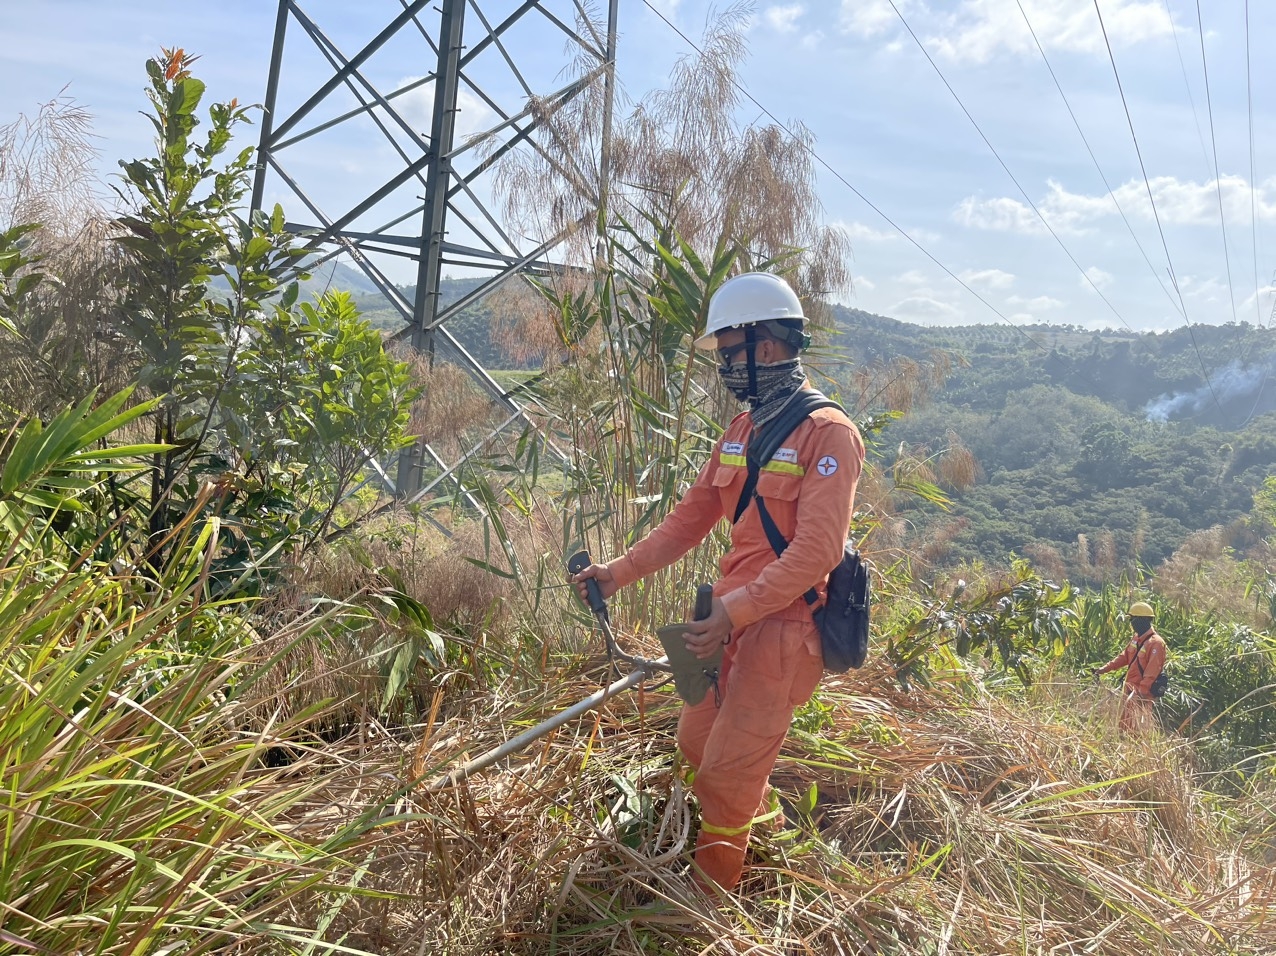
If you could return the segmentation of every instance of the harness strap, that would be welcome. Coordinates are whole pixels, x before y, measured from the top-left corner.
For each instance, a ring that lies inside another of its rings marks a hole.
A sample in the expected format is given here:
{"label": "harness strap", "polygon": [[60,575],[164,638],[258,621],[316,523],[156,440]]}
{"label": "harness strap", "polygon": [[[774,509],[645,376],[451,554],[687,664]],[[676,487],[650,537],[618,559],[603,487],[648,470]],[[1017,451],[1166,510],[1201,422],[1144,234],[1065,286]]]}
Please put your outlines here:
{"label": "harness strap", "polygon": [[[770,544],[778,557],[787,549],[789,542],[782,535],[765,505],[764,499],[754,491],[754,499],[757,504],[759,515]],[[813,606],[818,599],[818,591],[814,588],[810,588],[803,595],[808,606]]]}
{"label": "harness strap", "polygon": [[1145,676],[1145,668],[1140,658],[1141,652],[1144,646],[1154,632],[1150,631],[1142,640],[1136,642],[1136,651],[1131,664],[1127,666],[1127,670],[1136,663],[1139,667],[1141,677]]}

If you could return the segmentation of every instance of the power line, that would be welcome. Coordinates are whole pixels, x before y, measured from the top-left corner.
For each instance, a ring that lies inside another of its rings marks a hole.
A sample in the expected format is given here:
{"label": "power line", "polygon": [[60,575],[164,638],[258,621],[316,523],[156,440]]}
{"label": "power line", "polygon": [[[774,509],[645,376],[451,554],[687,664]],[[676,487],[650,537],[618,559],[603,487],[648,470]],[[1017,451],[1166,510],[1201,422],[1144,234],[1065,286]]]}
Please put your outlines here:
{"label": "power line", "polygon": [[1228,281],[1230,303],[1233,321],[1237,321],[1234,286],[1231,273],[1225,219],[1221,189],[1221,184],[1211,98],[1202,19],[1199,0],[1196,0],[1196,5],[1202,64],[1205,86],[1207,109],[1213,154],[1213,166],[1219,212],[1226,272]]}
{"label": "power line", "polygon": [[1019,9],[1057,89],[1105,187],[1133,240],[1153,275],[1177,312],[1180,306],[1165,284],[1140,241],[1104,173],[1071,105],[1055,73],[1020,0],[1016,0]]}
{"label": "power line", "polygon": [[[1044,351],[1049,351],[1045,346],[1008,318],[991,303],[940,261],[918,241],[880,209],[817,153],[814,148],[804,142],[732,76],[730,80],[733,86],[768,117],[795,142],[808,152],[810,156],[947,275],[999,317],[1004,322],[1026,337],[1033,344]],[[648,0],[643,0],[645,6],[661,20],[689,46],[703,57],[705,52]]]}
{"label": "power line", "polygon": [[1166,257],[1171,281],[1178,296],[1181,308],[1193,347],[1201,367],[1204,378],[1217,407],[1222,411],[1222,408],[1197,344],[1191,322],[1188,318],[1180,287],[1173,268],[1172,260],[1151,189],[1145,165],[1135,132],[1128,104],[1126,100],[1110,42],[1099,6],[1098,0],[1093,1],[1118,89],[1154,217]]}
{"label": "power line", "polygon": [[1172,12],[1168,0],[1163,0],[1171,30],[1181,71],[1190,105],[1192,109],[1195,127],[1198,134],[1198,141],[1201,147],[1206,169],[1209,169],[1209,160],[1199,119],[1199,114],[1196,108],[1194,99],[1175,25]]}
{"label": "power line", "polygon": [[1103,293],[1056,233],[1029,195],[1014,175],[967,108],[913,30],[893,0],[888,1],[903,25],[952,96],[1016,187],[1050,234],[1085,279],[1122,324],[1133,333],[1134,330]]}
{"label": "power line", "polygon": [[1255,302],[1256,322],[1260,327],[1262,322],[1259,298],[1257,222],[1256,205],[1255,161],[1250,44],[1249,0],[1245,0],[1244,10],[1245,14],[1247,100],[1248,141],[1251,220],[1251,236],[1253,252],[1253,277],[1255,289]]}

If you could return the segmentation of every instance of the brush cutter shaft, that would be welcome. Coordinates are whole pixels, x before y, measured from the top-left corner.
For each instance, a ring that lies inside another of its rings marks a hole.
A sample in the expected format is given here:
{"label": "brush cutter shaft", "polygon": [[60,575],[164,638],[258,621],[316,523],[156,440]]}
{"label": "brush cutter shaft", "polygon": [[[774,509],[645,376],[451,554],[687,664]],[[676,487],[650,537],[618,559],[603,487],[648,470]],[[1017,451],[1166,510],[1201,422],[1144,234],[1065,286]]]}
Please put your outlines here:
{"label": "brush cutter shaft", "polygon": [[[619,692],[630,689],[642,683],[649,676],[647,669],[639,668],[627,676],[596,692],[578,703],[445,775],[434,780],[426,788],[432,791],[452,786],[501,759],[517,752],[561,726],[591,710]],[[651,663],[663,666],[667,664],[666,658]]]}
{"label": "brush cutter shaft", "polygon": [[[610,656],[632,664],[637,669],[572,706],[428,784],[426,790],[438,790],[454,785],[505,757],[520,751],[558,728],[593,709],[620,692],[639,686],[656,670],[672,671],[668,657],[652,660],[623,653],[616,644],[609,621],[605,599],[597,582],[591,579],[586,582],[590,605],[604,634]],[[706,617],[712,612],[712,585],[703,584],[698,588],[695,609],[696,620]],[[592,564],[587,552],[581,550],[570,558],[566,567],[573,575]]]}
{"label": "brush cutter shaft", "polygon": [[621,649],[615,639],[608,617],[605,612],[596,616],[606,641],[609,657],[641,669],[649,675],[660,669],[668,670],[667,658],[662,658],[655,660],[648,659],[641,656],[628,654]]}

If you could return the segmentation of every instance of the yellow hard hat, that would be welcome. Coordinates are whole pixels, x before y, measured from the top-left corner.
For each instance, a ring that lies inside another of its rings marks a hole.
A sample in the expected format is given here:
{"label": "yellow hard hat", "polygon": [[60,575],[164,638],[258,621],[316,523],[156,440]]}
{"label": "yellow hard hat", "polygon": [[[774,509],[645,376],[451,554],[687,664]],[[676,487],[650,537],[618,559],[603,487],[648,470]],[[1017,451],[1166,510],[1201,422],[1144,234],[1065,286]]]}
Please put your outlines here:
{"label": "yellow hard hat", "polygon": [[1142,601],[1136,601],[1129,607],[1128,614],[1131,618],[1138,617],[1144,617],[1151,618],[1155,616],[1154,611],[1150,604]]}

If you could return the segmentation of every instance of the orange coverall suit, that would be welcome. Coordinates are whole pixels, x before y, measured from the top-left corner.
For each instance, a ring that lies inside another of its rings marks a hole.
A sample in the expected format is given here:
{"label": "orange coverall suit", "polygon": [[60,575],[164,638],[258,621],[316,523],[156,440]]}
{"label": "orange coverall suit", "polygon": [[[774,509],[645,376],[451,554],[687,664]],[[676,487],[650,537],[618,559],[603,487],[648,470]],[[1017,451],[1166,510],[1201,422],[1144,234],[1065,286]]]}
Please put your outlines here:
{"label": "orange coverall suit", "polygon": [[[731,546],[721,561],[721,578],[713,588],[733,624],[719,676],[720,709],[711,693],[697,706],[683,705],[678,726],[678,745],[696,772],[693,787],[701,806],[701,825],[694,859],[703,873],[724,889],[733,889],[741,877],[750,828],[769,791],[768,780],[796,707],[810,699],[823,670],[820,640],[803,593],[815,586],[823,597],[829,571],[840,561],[865,451],[857,429],[838,408],[817,409],[793,431],[772,459],[760,469],[756,489],[789,546],[778,559],[763,529],[757,506],[751,503],[731,530]],[[688,492],[660,525],[626,554],[607,565],[619,587],[669,565],[701,542],[720,519],[733,517],[746,477],[746,443],[754,425],[747,411],[733,420]]]}
{"label": "orange coverall suit", "polygon": [[1166,645],[1164,639],[1150,627],[1146,632],[1134,638],[1119,655],[1098,669],[1100,674],[1126,666],[1123,688],[1124,696],[1120,717],[1120,729],[1125,732],[1146,728],[1151,720],[1153,704],[1151,686],[1163,669],[1166,658]]}

